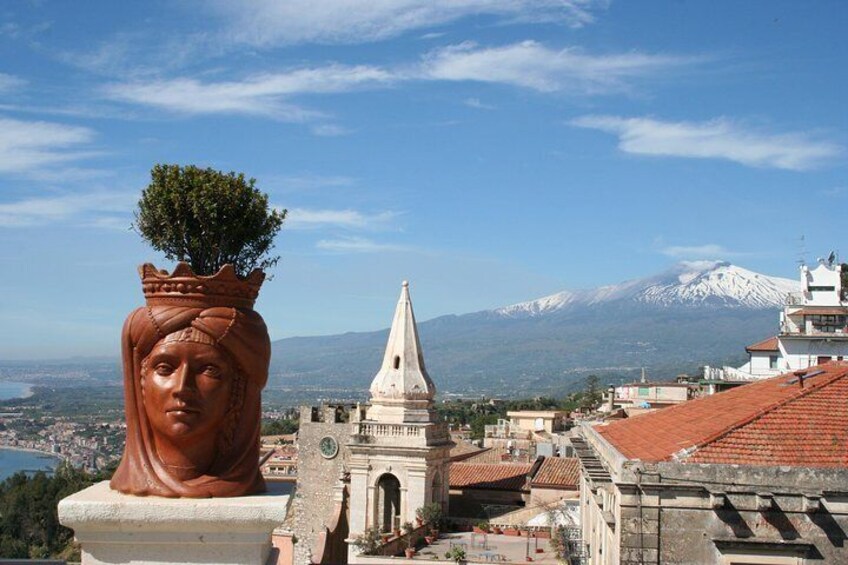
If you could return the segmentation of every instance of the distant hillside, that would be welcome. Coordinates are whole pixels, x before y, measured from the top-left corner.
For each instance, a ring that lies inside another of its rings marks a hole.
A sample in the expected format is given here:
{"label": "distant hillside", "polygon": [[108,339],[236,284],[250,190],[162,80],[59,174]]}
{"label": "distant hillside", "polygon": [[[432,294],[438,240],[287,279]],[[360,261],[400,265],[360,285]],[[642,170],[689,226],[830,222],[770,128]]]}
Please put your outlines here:
{"label": "distant hillside", "polygon": [[[779,310],[788,292],[798,290],[798,282],[762,275],[724,262],[684,263],[656,276],[591,290],[562,293],[499,309],[457,316],[446,316],[419,323],[422,345],[430,375],[441,392],[507,394],[560,393],[580,387],[583,376],[595,372],[611,378],[633,378],[642,365],[655,377],[671,377],[682,371],[694,372],[703,363],[742,362],[745,358],[744,346],[775,333]],[[291,338],[275,342],[270,387],[315,388],[364,391],[380,365],[388,330],[321,337]]]}

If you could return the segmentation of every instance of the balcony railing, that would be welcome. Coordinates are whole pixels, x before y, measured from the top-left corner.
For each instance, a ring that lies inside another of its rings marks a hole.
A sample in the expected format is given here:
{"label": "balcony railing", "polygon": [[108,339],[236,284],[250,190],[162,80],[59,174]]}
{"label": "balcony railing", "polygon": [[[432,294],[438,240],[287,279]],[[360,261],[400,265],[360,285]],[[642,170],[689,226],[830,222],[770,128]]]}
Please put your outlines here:
{"label": "balcony railing", "polygon": [[787,294],[785,304],[788,306],[801,306],[805,304],[805,297],[803,292],[792,292]]}
{"label": "balcony railing", "polygon": [[414,444],[422,441],[445,440],[450,439],[446,424],[438,424],[426,426],[411,424],[389,424],[370,422],[359,422],[356,435],[361,442],[382,441],[392,442],[401,441],[409,441]]}

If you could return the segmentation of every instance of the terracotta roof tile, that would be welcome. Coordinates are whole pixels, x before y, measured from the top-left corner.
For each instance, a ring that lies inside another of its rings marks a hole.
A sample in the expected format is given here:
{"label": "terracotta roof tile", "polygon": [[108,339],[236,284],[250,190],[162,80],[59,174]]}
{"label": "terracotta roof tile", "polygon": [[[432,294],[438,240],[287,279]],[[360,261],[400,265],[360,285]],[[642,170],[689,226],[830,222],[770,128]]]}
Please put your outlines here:
{"label": "terracotta roof tile", "polygon": [[750,352],[755,351],[779,351],[778,341],[777,337],[771,337],[762,341],[746,347],[746,351]]}
{"label": "terracotta roof tile", "polygon": [[532,470],[532,464],[488,464],[452,463],[450,467],[450,488],[463,488],[495,490],[525,490],[527,481],[527,474]]}
{"label": "terracotta roof tile", "polygon": [[546,457],[536,474],[531,482],[531,486],[538,487],[577,488],[580,474],[580,470],[579,459],[575,458]]}
{"label": "terracotta roof tile", "polygon": [[455,442],[454,446],[450,449],[449,457],[454,461],[464,460],[475,456],[483,452],[487,449],[481,448],[465,441],[460,440]]}
{"label": "terracotta roof tile", "polygon": [[655,462],[675,459],[689,463],[720,463],[750,465],[795,465],[813,467],[843,467],[848,465],[848,363],[833,362],[806,370],[808,377],[800,381],[791,373],[741,386],[721,393],[650,413],[596,427],[597,431],[627,458]]}

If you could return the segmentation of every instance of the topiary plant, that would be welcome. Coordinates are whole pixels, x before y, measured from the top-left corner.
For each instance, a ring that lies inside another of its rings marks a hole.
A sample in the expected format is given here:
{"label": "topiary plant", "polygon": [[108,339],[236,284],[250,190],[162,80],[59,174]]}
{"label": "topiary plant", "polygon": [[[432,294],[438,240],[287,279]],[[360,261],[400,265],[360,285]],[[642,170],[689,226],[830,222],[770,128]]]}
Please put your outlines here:
{"label": "topiary plant", "polygon": [[239,276],[246,277],[254,268],[267,269],[274,266],[280,258],[269,256],[274,238],[281,228],[287,212],[269,207],[268,196],[255,187],[255,179],[246,179],[242,173],[226,173],[209,168],[203,169],[190,165],[184,167],[179,165],[156,164],[151,171],[151,182],[142,192],[135,218],[134,229],[158,251],[162,252],[167,259],[188,262],[196,275],[214,275],[224,264],[232,264]]}

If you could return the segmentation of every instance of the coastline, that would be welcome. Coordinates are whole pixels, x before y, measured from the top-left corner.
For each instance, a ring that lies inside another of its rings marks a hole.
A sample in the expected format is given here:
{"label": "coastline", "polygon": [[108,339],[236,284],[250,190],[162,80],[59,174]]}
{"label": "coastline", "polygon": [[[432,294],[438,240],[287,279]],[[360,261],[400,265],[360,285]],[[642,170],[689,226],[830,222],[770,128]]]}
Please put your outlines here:
{"label": "coastline", "polygon": [[6,450],[28,452],[48,456],[58,460],[61,462],[65,459],[59,454],[46,451],[38,449],[0,444],[0,450]]}

